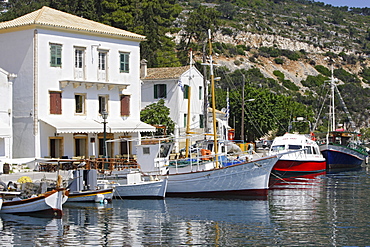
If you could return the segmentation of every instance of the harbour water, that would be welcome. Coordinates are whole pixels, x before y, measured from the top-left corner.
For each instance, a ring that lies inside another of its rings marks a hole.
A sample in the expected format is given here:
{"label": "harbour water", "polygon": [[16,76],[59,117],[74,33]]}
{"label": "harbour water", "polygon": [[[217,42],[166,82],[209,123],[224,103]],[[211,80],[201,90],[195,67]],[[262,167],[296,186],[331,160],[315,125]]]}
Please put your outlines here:
{"label": "harbour water", "polygon": [[266,200],[232,200],[189,198],[167,198],[163,200],[115,200],[109,204],[81,203],[65,204],[63,219],[38,218],[26,216],[0,215],[1,246],[370,246],[370,229],[370,180],[369,171],[365,168],[360,171],[345,172],[284,180],[272,179],[272,187]]}

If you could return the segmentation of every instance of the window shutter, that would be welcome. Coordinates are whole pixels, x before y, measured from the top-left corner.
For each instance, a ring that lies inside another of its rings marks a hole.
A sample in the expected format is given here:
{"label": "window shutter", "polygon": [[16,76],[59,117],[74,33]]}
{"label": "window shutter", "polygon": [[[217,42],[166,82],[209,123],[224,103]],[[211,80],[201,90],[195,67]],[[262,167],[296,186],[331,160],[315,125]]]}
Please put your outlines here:
{"label": "window shutter", "polygon": [[167,98],[167,84],[163,84],[163,89],[162,98]]}
{"label": "window shutter", "polygon": [[120,98],[121,104],[121,116],[129,116],[130,114],[130,96],[128,95],[121,95],[121,100]]}
{"label": "window shutter", "polygon": [[157,94],[158,90],[158,85],[154,85],[154,99],[158,99],[158,92]]}
{"label": "window shutter", "polygon": [[50,92],[50,114],[62,114],[61,94],[60,92],[59,92]]}

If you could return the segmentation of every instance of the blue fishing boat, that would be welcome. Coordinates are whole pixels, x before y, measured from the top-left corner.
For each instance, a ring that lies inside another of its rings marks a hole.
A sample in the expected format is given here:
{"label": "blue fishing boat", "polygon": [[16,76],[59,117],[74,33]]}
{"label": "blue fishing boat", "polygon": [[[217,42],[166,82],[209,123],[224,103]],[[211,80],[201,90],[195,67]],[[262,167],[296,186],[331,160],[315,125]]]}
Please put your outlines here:
{"label": "blue fishing boat", "polygon": [[320,146],[320,149],[327,162],[327,170],[333,171],[348,170],[359,169],[364,161],[368,154],[364,148],[356,143],[355,140],[357,133],[356,132],[342,131],[330,131],[326,142]]}
{"label": "blue fishing boat", "polygon": [[[329,120],[329,130],[324,141],[321,142],[320,149],[327,162],[327,172],[333,172],[347,170],[359,169],[364,161],[368,154],[365,149],[359,143],[358,137],[360,136],[356,129],[355,123],[354,123],[335,83],[337,80],[333,76],[333,70],[330,82],[331,90],[331,95]],[[335,107],[334,100],[336,91],[349,121],[348,129],[345,129],[344,125],[337,126],[334,111]]]}

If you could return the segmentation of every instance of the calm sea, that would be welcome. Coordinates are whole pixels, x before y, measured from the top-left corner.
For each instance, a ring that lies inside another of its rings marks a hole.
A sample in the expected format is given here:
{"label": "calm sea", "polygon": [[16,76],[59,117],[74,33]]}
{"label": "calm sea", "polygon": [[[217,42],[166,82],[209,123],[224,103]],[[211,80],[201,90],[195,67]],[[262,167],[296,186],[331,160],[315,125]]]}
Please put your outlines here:
{"label": "calm sea", "polygon": [[273,185],[267,200],[230,200],[187,198],[167,198],[163,200],[115,200],[109,204],[66,204],[63,219],[47,219],[23,216],[0,215],[1,246],[190,246],[370,246],[370,180],[369,171],[365,168],[360,171],[339,173],[335,174],[288,179],[283,182],[279,180],[272,180]]}

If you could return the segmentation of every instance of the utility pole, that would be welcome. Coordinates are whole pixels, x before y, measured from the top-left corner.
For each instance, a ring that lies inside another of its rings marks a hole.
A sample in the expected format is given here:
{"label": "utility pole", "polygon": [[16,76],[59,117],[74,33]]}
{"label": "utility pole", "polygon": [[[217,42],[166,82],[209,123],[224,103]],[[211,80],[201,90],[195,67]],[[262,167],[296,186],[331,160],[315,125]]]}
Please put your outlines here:
{"label": "utility pole", "polygon": [[245,105],[244,94],[245,80],[245,76],[246,75],[242,74],[243,79],[242,84],[242,105],[241,122],[241,139],[243,142],[244,144],[244,138],[245,140],[244,133],[244,106],[245,108],[244,103]]}

